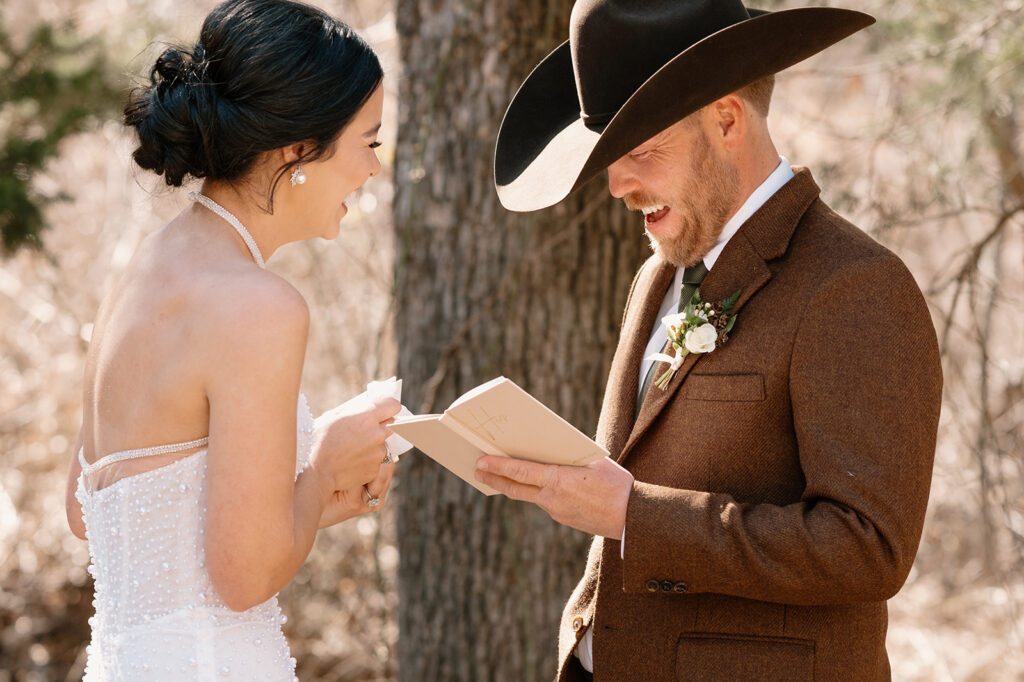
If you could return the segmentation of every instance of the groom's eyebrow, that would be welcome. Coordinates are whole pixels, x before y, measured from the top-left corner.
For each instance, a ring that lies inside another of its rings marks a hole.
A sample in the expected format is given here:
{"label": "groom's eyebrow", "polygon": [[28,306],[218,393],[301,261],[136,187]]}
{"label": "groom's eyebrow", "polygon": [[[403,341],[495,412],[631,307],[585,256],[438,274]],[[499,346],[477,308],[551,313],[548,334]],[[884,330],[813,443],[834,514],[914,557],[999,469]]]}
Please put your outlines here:
{"label": "groom's eyebrow", "polygon": [[364,133],[364,137],[372,136],[376,136],[382,126],[382,123],[378,123],[376,126]]}

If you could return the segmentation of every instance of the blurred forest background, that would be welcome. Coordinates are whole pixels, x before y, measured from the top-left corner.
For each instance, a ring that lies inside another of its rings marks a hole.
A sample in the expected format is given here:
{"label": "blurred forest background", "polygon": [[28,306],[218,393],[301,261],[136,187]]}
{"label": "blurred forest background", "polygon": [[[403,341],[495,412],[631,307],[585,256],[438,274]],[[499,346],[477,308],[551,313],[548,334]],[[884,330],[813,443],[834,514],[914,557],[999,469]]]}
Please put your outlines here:
{"label": "blurred forest background", "polygon": [[[1024,680],[1024,264],[1024,4],[1019,0],[864,0],[856,5],[880,21],[861,35],[780,75],[770,121],[778,148],[793,164],[811,167],[827,201],[904,258],[929,300],[944,354],[946,385],[929,513],[917,561],[905,587],[890,603],[889,651],[895,680]],[[77,680],[82,673],[92,594],[87,547],[68,533],[62,506],[67,459],[79,425],[83,360],[99,300],[143,236],[162,225],[185,205],[184,191],[169,192],[129,163],[132,144],[117,119],[126,89],[152,62],[162,42],[192,41],[213,0],[0,0],[0,428],[0,682]],[[395,335],[396,236],[391,211],[393,197],[411,182],[461,183],[467,178],[438,176],[425,166],[394,174],[403,70],[396,16],[402,5],[382,0],[315,1],[356,27],[381,54],[387,74],[382,159],[386,170],[360,191],[336,241],[296,244],[283,249],[269,266],[295,283],[310,302],[313,320],[303,386],[316,412],[328,409],[399,366]],[[392,504],[384,512],[324,531],[309,560],[282,594],[287,633],[303,680],[397,680],[399,542]],[[432,11],[450,18],[452,35],[474,24],[465,17],[504,3],[436,0]],[[458,101],[441,101],[435,118],[459,121]],[[830,3],[760,2],[765,9]],[[473,130],[492,146],[498,119],[489,130]],[[546,13],[549,3],[530,2],[531,12]],[[516,84],[502,84],[499,95],[505,102]],[[394,495],[402,490],[403,459]]]}

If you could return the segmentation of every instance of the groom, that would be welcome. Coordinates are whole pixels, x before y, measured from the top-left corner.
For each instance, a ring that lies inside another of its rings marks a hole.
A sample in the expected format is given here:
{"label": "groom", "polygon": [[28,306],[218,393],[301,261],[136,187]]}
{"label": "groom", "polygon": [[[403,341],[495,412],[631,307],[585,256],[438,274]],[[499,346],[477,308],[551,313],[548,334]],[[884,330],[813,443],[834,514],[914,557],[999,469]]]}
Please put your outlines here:
{"label": "groom", "polygon": [[[584,575],[565,607],[559,639],[559,680],[886,680],[891,676],[886,651],[887,600],[902,587],[918,547],[929,489],[942,382],[935,332],[921,293],[901,260],[824,205],[809,170],[791,168],[771,143],[766,121],[774,74],[865,27],[874,21],[863,13],[831,8],[802,8],[768,13],[746,9],[736,0],[578,0],[573,8],[570,39],[535,68],[512,101],[498,137],[495,167],[498,194],[506,208],[525,212],[552,205],[607,168],[609,191],[643,216],[655,254],[638,272],[628,299],[596,436],[612,457],[584,468],[548,466],[508,458],[482,457],[477,477],[510,497],[536,503],[560,522],[595,535]],[[700,300],[734,321],[731,328],[708,315],[710,329],[672,346],[660,318],[683,309],[699,287]],[[691,353],[670,363],[650,360],[658,352],[679,358],[686,347]],[[729,311],[721,304],[739,292]]]}

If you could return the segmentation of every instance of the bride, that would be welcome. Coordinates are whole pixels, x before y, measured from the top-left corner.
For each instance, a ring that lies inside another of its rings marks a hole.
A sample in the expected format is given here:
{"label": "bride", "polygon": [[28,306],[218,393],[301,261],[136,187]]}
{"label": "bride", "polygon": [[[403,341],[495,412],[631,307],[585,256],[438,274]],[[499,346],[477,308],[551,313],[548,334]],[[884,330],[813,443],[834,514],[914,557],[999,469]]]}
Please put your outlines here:
{"label": "bride", "polygon": [[343,200],[381,169],[375,151],[382,110],[381,67],[375,54],[347,25],[317,9],[289,0],[229,0],[210,12],[193,49],[166,49],[152,68],[149,84],[131,94],[124,122],[138,133],[135,161],[178,187],[187,176],[204,180],[192,203],[167,225],[146,238],[100,308],[86,364],[82,426],[69,472],[67,510],[72,532],[89,541],[96,595],[85,680],[293,680],[295,664],[281,630],[282,617],[275,596],[305,561],[318,529],[375,509],[385,494],[394,469],[384,443],[399,402],[353,399],[314,423],[299,387],[310,317],[305,301],[289,283],[264,269],[264,262],[283,244],[315,237],[334,238],[347,209]]}

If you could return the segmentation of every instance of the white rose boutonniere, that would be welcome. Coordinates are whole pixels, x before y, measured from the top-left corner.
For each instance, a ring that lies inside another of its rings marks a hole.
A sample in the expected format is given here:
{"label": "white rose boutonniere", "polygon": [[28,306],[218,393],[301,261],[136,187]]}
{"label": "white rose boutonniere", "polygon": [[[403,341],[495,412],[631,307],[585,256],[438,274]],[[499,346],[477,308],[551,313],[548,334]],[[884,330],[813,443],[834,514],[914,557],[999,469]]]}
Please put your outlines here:
{"label": "white rose boutonniere", "polygon": [[691,353],[699,354],[712,352],[717,347],[725,343],[736,321],[736,314],[729,314],[741,294],[740,290],[719,304],[701,302],[699,289],[682,312],[664,317],[662,321],[676,354],[672,356],[660,353],[649,357],[654,360],[669,363],[669,369],[654,381],[655,385],[665,391],[675,372],[680,368],[685,357]]}
{"label": "white rose boutonniere", "polygon": [[714,350],[718,336],[718,332],[713,325],[708,322],[696,328],[688,330],[685,335],[685,339],[684,343],[686,350],[692,353],[706,353]]}

